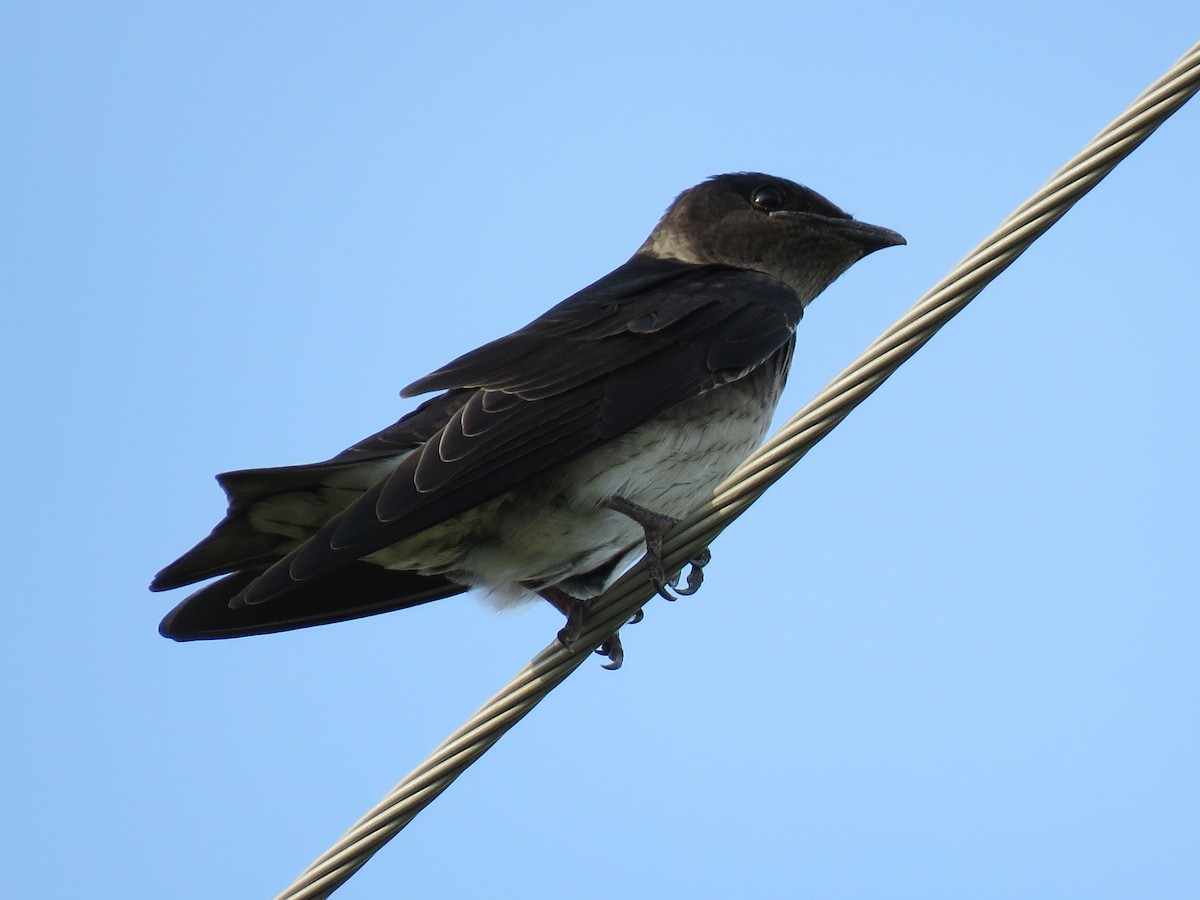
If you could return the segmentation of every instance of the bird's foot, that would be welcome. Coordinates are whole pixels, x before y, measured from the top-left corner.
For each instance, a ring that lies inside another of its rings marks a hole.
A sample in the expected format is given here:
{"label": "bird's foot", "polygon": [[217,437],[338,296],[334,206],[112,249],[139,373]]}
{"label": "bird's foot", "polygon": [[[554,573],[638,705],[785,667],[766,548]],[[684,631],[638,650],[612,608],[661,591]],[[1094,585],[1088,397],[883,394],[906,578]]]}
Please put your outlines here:
{"label": "bird's foot", "polygon": [[[557,633],[557,639],[561,646],[568,649],[582,635],[584,622],[588,606],[588,601],[574,597],[559,588],[549,586],[536,591],[567,618],[565,626]],[[615,671],[623,665],[624,653],[618,632],[614,632],[595,652],[608,657],[610,662],[602,667]],[[628,624],[636,624],[644,618],[644,611],[640,609],[630,619]]]}
{"label": "bird's foot", "polygon": [[679,519],[647,509],[618,495],[614,495],[604,503],[606,507],[631,519],[643,528],[646,547],[645,559],[649,570],[649,577],[658,594],[669,601],[674,601],[679,596],[688,596],[697,592],[703,582],[703,569],[711,560],[711,552],[706,548],[688,562],[690,566],[686,587],[679,589],[678,584],[682,570],[669,579],[665,574],[662,557],[662,551],[665,535],[679,523]]}

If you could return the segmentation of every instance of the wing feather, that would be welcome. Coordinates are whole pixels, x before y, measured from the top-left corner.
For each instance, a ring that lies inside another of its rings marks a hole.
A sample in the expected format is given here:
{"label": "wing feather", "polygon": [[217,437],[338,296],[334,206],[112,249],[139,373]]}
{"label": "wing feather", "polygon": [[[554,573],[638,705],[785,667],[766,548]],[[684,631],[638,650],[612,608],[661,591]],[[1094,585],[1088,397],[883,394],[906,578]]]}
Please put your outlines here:
{"label": "wing feather", "polygon": [[315,535],[248,585],[235,602],[260,603],[483,503],[596,448],[675,405],[753,370],[790,342],[804,308],[798,296],[783,283],[754,271],[637,259],[518,331],[465,355],[409,386],[405,394],[441,389],[455,395],[457,404],[441,429]]}

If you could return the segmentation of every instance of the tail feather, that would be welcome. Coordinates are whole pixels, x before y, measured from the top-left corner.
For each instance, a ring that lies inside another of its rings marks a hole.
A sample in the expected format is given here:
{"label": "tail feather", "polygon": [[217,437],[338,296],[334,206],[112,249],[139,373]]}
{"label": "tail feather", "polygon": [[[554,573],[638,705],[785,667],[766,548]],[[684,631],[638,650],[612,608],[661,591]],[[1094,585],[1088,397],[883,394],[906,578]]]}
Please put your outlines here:
{"label": "tail feather", "polygon": [[411,572],[385,570],[370,564],[355,562],[327,575],[299,584],[276,602],[230,609],[229,601],[262,573],[261,568],[236,572],[208,585],[186,598],[161,621],[159,628],[160,634],[178,641],[211,640],[278,632],[348,620],[411,607],[464,592],[468,589],[439,576],[424,576]]}
{"label": "tail feather", "polygon": [[374,458],[328,461],[304,465],[236,470],[219,474],[215,478],[227,495],[231,512],[239,511],[260,501],[279,494],[312,489],[315,485],[326,485],[361,492],[371,485],[373,480],[397,465],[403,453]]}
{"label": "tail feather", "polygon": [[216,476],[230,503],[225,518],[197,545],[160,571],[150,585],[152,591],[167,590],[248,568],[260,571],[290,552],[400,461],[401,455],[370,459],[274,468],[238,470]]}
{"label": "tail feather", "polygon": [[466,588],[444,578],[390,570],[356,561],[318,578],[299,583],[276,602],[230,610],[228,602],[274,564],[318,531],[324,524],[397,466],[407,454],[438,432],[472,392],[460,389],[433,397],[395,423],[328,460],[306,465],[232,471],[216,476],[229,501],[226,515],[207,537],[156,575],[150,589],[163,591],[224,575],[189,596],[161,621],[160,634],[181,641],[224,638],[275,632],[351,619],[406,608],[464,592]]}
{"label": "tail feather", "polygon": [[284,541],[278,537],[255,531],[244,519],[226,519],[215,528],[212,533],[181,557],[162,569],[154,578],[150,586],[151,591],[169,590],[242,569],[251,569],[255,576],[270,564],[285,555]]}

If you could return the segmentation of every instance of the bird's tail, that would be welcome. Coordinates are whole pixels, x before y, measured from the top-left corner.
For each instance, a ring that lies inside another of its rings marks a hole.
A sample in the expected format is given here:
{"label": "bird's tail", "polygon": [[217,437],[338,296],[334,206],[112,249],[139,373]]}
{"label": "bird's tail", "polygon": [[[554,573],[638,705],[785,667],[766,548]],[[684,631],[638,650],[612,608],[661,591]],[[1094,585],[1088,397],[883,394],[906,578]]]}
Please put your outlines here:
{"label": "bird's tail", "polygon": [[162,620],[158,629],[162,635],[180,641],[220,639],[277,632],[353,619],[410,607],[464,592],[468,589],[438,576],[424,576],[411,572],[392,571],[356,561],[336,571],[299,584],[281,601],[231,609],[228,601],[262,573],[262,568],[247,569],[230,574],[190,595]]}
{"label": "bird's tail", "polygon": [[261,571],[299,545],[366,490],[375,481],[400,462],[402,455],[362,460],[326,462],[303,466],[240,470],[216,476],[230,503],[225,518],[196,546],[160,571],[151,584],[151,591],[168,590],[217,576],[252,569]]}

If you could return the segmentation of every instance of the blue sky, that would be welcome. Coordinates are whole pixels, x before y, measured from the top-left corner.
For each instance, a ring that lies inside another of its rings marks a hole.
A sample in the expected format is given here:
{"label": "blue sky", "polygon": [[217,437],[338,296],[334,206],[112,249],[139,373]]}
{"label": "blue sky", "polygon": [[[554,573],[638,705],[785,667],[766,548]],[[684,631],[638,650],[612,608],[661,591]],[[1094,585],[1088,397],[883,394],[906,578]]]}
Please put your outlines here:
{"label": "blue sky", "polygon": [[[179,646],[157,637],[156,622],[179,597],[148,594],[150,576],[209,530],[224,509],[215,472],[323,459],[403,414],[398,388],[475,345],[513,329],[626,259],[677,192],[713,173],[751,168],[794,178],[910,241],[861,263],[809,308],[781,417],[793,412],[1197,38],[1200,10],[1181,0],[1097,13],[1094,5],[808,4],[399,5],[43,3],[8,8],[0,34],[3,380],[8,639],[2,655],[7,891],[12,897],[270,897],[552,638],[560,622],[549,607],[500,616],[468,597],[342,626],[236,641]],[[587,664],[350,881],[338,897],[948,897],[1194,897],[1200,894],[1200,703],[1198,402],[1200,106],[1180,112],[716,542],[704,590],[674,605],[656,601],[624,638],[629,660],[617,675]]]}

